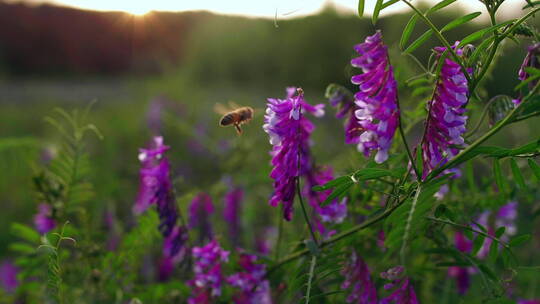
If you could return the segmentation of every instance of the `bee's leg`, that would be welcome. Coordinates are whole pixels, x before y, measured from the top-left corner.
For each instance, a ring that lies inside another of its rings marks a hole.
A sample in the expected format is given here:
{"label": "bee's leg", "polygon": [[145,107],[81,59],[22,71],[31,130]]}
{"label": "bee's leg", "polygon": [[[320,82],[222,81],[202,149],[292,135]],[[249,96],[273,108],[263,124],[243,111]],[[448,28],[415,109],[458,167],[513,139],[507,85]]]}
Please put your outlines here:
{"label": "bee's leg", "polygon": [[239,124],[237,123],[235,123],[234,126],[236,130],[238,135],[241,135],[242,134],[242,130]]}

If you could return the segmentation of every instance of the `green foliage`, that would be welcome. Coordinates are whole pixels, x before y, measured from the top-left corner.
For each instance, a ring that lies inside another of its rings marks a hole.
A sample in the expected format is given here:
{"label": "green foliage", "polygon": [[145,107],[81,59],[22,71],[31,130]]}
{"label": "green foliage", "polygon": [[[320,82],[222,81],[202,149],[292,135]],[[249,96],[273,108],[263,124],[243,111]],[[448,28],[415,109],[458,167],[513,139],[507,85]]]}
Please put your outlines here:
{"label": "green foliage", "polygon": [[446,181],[447,176],[433,180],[429,182],[419,184],[413,189],[414,193],[389,216],[385,221],[385,232],[387,236],[385,244],[392,252],[399,247],[401,256],[403,257],[411,237],[416,235],[424,228],[427,223],[426,216],[429,211],[433,209],[435,200],[434,195]]}

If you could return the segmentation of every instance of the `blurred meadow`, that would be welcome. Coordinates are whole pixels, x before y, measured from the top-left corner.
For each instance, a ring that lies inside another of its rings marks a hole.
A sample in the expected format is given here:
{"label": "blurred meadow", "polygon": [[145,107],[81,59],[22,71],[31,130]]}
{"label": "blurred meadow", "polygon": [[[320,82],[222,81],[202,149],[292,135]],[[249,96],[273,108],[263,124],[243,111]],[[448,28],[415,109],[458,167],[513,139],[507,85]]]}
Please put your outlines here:
{"label": "blurred meadow", "polygon": [[[142,16],[133,16],[126,13],[86,11],[49,5],[29,6],[23,3],[0,2],[0,199],[0,260],[12,256],[8,246],[14,239],[9,226],[15,221],[30,224],[37,208],[32,179],[38,166],[54,156],[61,135],[43,118],[52,115],[57,106],[69,111],[93,104],[87,120],[97,126],[104,138],[89,136],[88,145],[95,196],[87,206],[94,229],[104,232],[102,214],[112,211],[121,223],[121,230],[128,231],[135,223],[132,209],[138,190],[138,149],[147,145],[153,135],[161,134],[171,149],[168,153],[181,212],[186,215],[188,203],[198,191],[205,191],[212,196],[216,208],[214,225],[222,228],[222,198],[229,180],[247,190],[242,220],[246,229],[241,241],[244,248],[254,248],[256,236],[278,223],[277,210],[267,204],[271,189],[268,137],[261,127],[267,97],[283,97],[287,86],[303,87],[308,103],[326,103],[326,116],[312,119],[316,126],[313,136],[313,156],[334,167],[336,176],[351,172],[369,162],[352,146],[344,145],[342,122],[334,118],[335,112],[324,96],[326,86],[332,82],[354,89],[349,80],[354,73],[348,62],[354,56],[352,46],[374,32],[375,28],[368,19],[341,12],[330,4],[318,14],[304,17],[268,19],[221,15],[205,12],[151,12]],[[409,17],[409,12],[383,16],[376,27],[382,29],[396,70],[401,102],[407,111],[422,111],[431,92],[415,90],[404,85],[404,81],[422,69],[411,57],[402,54],[396,44]],[[501,94],[512,95],[519,80],[515,76],[526,52],[526,45],[506,41],[502,51],[507,54],[490,72],[482,87],[490,96]],[[238,137],[232,127],[222,128],[218,124],[221,115],[214,110],[217,102],[226,105],[230,102],[255,108],[255,118],[243,128],[244,134]],[[540,120],[536,118],[506,130],[489,141],[505,147],[515,147],[536,132]],[[479,23],[472,22],[447,33],[451,42],[479,28]],[[464,12],[454,8],[432,16],[438,25],[444,25]],[[431,288],[435,283],[426,281],[419,292],[427,303],[435,303],[437,295]],[[438,42],[433,38],[414,53],[422,60],[427,59]],[[492,169],[480,161],[475,169],[479,180]],[[419,140],[422,123],[412,126],[412,141]],[[289,228],[285,233],[285,245],[299,237]],[[537,219],[536,238],[530,245],[540,249],[539,227]],[[367,215],[366,206],[351,205],[351,209]],[[413,38],[424,32],[427,28],[418,23]],[[302,217],[295,215],[294,225],[303,230]],[[487,101],[470,105],[470,109],[482,109]],[[468,126],[475,124],[479,117],[471,115]],[[540,281],[533,273],[530,278],[537,286]],[[342,223],[343,230],[352,224]],[[413,122],[405,115],[406,124]],[[538,16],[531,23],[538,24]]]}

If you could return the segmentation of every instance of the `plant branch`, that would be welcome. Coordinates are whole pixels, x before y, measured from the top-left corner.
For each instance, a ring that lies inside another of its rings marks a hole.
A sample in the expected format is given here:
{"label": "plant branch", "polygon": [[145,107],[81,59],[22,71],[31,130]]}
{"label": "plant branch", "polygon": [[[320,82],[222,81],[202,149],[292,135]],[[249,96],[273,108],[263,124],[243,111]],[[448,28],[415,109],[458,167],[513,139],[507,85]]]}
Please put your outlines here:
{"label": "plant branch", "polygon": [[[362,223],[357,225],[330,238],[322,241],[319,245],[319,248],[323,248],[343,239],[359,231],[367,228],[379,222],[387,217],[406,200],[408,196],[396,204],[388,208],[383,212],[373,217],[368,219]],[[267,276],[282,266],[294,260],[310,253],[310,249],[306,248],[305,249],[292,253],[282,259],[272,266],[267,273]]]}
{"label": "plant branch", "polygon": [[430,28],[441,42],[447,49],[450,53],[454,61],[458,63],[469,84],[472,80],[465,67],[455,51],[450,44],[437,28],[426,15],[421,12],[407,0],[400,0],[411,8]]}
{"label": "plant branch", "polygon": [[511,248],[505,243],[498,238],[482,231],[478,230],[475,229],[469,226],[460,224],[445,220],[433,217],[428,216],[427,219],[433,221],[450,225],[458,228],[465,229],[491,239],[496,242],[500,244],[507,249]]}

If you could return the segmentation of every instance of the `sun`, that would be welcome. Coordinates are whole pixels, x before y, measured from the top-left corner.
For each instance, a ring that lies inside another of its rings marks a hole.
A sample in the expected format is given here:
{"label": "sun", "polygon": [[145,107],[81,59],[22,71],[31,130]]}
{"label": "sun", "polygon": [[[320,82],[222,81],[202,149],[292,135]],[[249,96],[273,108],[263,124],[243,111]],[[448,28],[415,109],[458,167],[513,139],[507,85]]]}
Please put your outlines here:
{"label": "sun", "polygon": [[133,7],[124,8],[123,10],[130,14],[134,15],[135,16],[142,16],[152,11],[152,9],[148,7],[142,6],[131,6]]}

